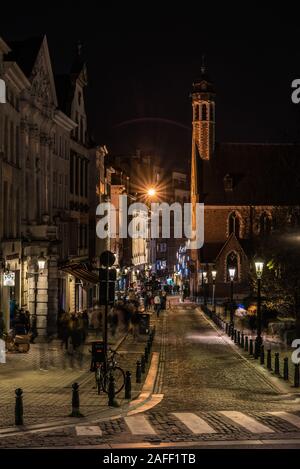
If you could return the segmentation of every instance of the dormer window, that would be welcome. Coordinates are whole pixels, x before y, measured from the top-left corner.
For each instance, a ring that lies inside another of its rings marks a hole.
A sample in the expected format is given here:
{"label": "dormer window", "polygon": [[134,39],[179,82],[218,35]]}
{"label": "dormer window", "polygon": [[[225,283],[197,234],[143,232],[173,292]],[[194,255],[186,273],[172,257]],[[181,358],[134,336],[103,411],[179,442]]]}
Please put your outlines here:
{"label": "dormer window", "polygon": [[224,178],[224,188],[225,192],[228,192],[233,190],[233,178],[228,173]]}

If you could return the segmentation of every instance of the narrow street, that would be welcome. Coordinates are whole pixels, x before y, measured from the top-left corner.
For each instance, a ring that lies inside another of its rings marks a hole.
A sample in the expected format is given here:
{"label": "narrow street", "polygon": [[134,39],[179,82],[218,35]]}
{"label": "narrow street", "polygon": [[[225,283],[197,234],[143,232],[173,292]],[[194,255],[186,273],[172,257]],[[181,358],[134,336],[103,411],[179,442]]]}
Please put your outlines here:
{"label": "narrow street", "polygon": [[283,394],[252,362],[241,355],[239,349],[231,344],[226,336],[209,322],[201,311],[190,304],[178,304],[162,314],[161,323],[166,325],[161,336],[157,340],[160,344],[160,351],[163,376],[160,385],[155,387],[155,392],[163,395],[161,402],[147,411],[143,411],[113,419],[74,425],[45,431],[0,439],[1,446],[59,447],[116,447],[170,444],[188,443],[192,445],[203,444],[208,441],[215,444],[242,442],[254,445],[268,439],[268,444],[276,446],[299,445],[300,439],[300,409],[298,395]]}

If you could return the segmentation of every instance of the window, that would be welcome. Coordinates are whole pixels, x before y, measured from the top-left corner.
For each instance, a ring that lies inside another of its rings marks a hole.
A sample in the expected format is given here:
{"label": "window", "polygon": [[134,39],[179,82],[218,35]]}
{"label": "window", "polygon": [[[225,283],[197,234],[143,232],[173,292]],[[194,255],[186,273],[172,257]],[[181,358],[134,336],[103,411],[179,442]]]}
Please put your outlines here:
{"label": "window", "polygon": [[15,144],[14,131],[14,125],[12,121],[10,124],[10,161],[11,163],[15,163],[15,153],[14,148]]}
{"label": "window", "polygon": [[83,191],[84,181],[85,176],[84,175],[84,160],[82,159],[80,159],[80,196],[82,196],[84,195]]}
{"label": "window", "polygon": [[228,174],[227,173],[223,180],[224,184],[224,188],[225,192],[229,192],[233,190],[233,178]]}
{"label": "window", "polygon": [[240,221],[238,215],[237,216],[236,212],[232,212],[229,216],[229,221],[228,219],[229,227],[229,234],[230,236],[233,232],[238,239],[240,236]]}
{"label": "window", "polygon": [[19,140],[20,136],[19,127],[18,125],[16,128],[16,136],[15,134],[16,143],[15,147],[16,151],[16,163],[18,167],[20,162],[19,157],[20,157],[19,150]]}
{"label": "window", "polygon": [[202,107],[202,120],[206,121],[207,119],[207,108],[205,104],[203,104]]}
{"label": "window", "polygon": [[263,236],[267,235],[270,233],[271,229],[271,222],[270,218],[267,213],[263,213],[260,218],[259,226],[260,228],[260,235]]}
{"label": "window", "polygon": [[86,159],[85,164],[85,194],[84,194],[86,198],[88,195],[88,175],[89,167],[89,163]]}
{"label": "window", "polygon": [[80,170],[79,166],[80,162],[78,157],[76,155],[75,157],[75,194],[78,195],[79,193],[79,170]]}
{"label": "window", "polygon": [[195,107],[195,113],[194,120],[197,121],[199,120],[199,106],[198,103]]}
{"label": "window", "polygon": [[229,268],[235,268],[235,281],[238,280],[239,276],[238,266],[239,268],[238,261],[238,255],[236,252],[232,251],[227,255],[226,262],[226,281],[228,282],[230,281],[229,272]]}
{"label": "window", "polygon": [[9,123],[8,116],[5,116],[4,125],[4,153],[5,153],[4,157],[7,161],[8,157],[9,147],[8,136],[9,138],[8,131]]}
{"label": "window", "polygon": [[74,156],[72,153],[70,156],[70,191],[72,195],[74,191]]}

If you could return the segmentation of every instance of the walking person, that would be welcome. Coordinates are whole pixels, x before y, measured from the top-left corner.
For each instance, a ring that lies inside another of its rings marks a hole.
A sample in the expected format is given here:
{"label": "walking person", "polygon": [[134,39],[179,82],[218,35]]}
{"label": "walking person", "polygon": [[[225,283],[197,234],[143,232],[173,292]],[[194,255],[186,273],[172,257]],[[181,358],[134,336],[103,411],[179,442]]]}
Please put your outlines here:
{"label": "walking person", "polygon": [[32,344],[34,344],[34,340],[36,339],[38,335],[37,326],[37,314],[35,313],[33,313],[31,318],[31,322],[30,333],[31,331],[30,342]]}
{"label": "walking person", "polygon": [[3,336],[5,331],[5,323],[3,317],[3,313],[4,312],[0,311],[0,338],[1,340]]}
{"label": "walking person", "polygon": [[154,307],[157,317],[158,319],[159,317],[161,306],[161,299],[159,295],[157,293],[154,298]]}

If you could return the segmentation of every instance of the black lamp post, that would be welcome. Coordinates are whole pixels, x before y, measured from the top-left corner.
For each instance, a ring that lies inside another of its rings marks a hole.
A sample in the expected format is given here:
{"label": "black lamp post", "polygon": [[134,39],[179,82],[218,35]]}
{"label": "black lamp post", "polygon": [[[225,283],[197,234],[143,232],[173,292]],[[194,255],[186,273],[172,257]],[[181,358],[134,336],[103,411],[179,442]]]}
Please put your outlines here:
{"label": "black lamp post", "polygon": [[234,327],[234,313],[233,294],[233,284],[235,276],[236,270],[235,268],[230,268],[228,269],[230,280],[230,326],[231,328]]}
{"label": "black lamp post", "polygon": [[257,280],[257,336],[255,340],[255,351],[254,355],[256,359],[260,356],[260,352],[262,343],[262,339],[261,335],[262,327],[261,306],[261,281],[263,270],[264,263],[261,261],[255,261],[255,265]]}
{"label": "black lamp post", "polygon": [[207,306],[207,297],[206,292],[207,276],[207,272],[205,271],[202,272],[203,286],[203,290],[204,302],[204,306]]}
{"label": "black lamp post", "polygon": [[216,309],[215,300],[215,284],[217,272],[216,270],[212,270],[211,274],[212,274],[213,287],[212,292],[212,304],[213,312],[214,314]]}

